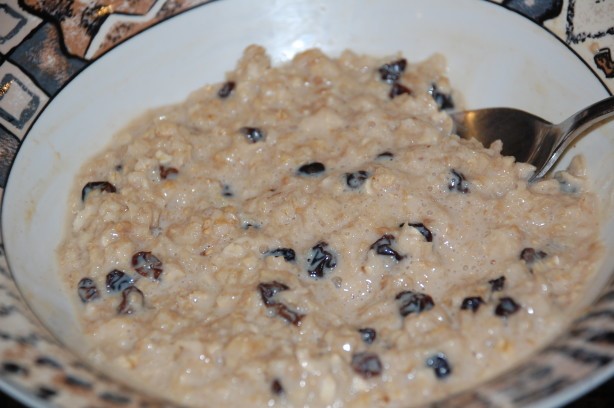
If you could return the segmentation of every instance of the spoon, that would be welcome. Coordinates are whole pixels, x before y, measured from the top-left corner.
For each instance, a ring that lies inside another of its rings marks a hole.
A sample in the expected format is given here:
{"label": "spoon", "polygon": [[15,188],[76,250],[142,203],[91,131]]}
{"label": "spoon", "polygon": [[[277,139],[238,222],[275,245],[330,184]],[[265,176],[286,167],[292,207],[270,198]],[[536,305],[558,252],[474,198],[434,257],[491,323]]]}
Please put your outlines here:
{"label": "spoon", "polygon": [[503,144],[502,155],[515,157],[517,162],[525,162],[535,166],[536,170],[529,182],[542,178],[553,166],[567,147],[588,128],[598,123],[614,116],[614,97],[608,97],[578,112],[559,124],[554,124],[534,115],[520,110],[509,108],[493,108],[455,112],[450,113],[454,124],[454,133],[465,139],[474,138],[487,147],[496,140],[501,140]]}

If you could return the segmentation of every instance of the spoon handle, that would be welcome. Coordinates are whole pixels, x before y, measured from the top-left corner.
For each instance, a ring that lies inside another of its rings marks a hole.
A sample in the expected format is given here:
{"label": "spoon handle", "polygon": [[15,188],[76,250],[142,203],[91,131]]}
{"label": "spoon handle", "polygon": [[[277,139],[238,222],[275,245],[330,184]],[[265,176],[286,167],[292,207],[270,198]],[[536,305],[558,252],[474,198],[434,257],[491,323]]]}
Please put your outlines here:
{"label": "spoon handle", "polygon": [[557,126],[561,131],[561,139],[554,150],[562,149],[564,150],[572,141],[586,129],[599,122],[614,117],[614,97],[611,96],[600,101],[576,113]]}
{"label": "spoon handle", "polygon": [[531,177],[530,181],[536,180],[544,176],[556,162],[565,149],[586,130],[597,123],[614,117],[614,97],[610,96],[578,112],[559,124],[552,127],[549,135],[554,138],[555,142],[551,151],[549,160]]}

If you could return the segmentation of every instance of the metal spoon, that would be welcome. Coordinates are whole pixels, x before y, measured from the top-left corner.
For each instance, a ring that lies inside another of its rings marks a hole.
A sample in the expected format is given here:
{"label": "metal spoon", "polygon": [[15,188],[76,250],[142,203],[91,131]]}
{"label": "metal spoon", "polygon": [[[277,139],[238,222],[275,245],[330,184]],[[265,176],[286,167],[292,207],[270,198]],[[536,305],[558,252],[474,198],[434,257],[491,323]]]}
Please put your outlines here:
{"label": "metal spoon", "polygon": [[588,128],[598,123],[614,116],[614,97],[608,97],[580,111],[559,124],[553,124],[532,114],[520,110],[509,108],[492,108],[450,113],[454,124],[454,132],[464,139],[474,138],[487,147],[496,140],[501,140],[503,144],[502,152],[503,156],[514,156],[517,162],[524,162],[534,165],[536,169],[535,173],[529,180],[530,182],[543,177],[557,161],[565,149],[580,135]]}

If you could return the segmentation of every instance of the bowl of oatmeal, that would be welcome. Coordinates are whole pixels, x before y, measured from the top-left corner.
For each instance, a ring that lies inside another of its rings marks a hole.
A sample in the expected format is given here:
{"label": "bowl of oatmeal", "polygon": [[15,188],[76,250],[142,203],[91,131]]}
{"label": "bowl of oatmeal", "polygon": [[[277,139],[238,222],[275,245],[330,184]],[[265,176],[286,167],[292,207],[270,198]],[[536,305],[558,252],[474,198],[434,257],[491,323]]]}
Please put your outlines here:
{"label": "bowl of oatmeal", "polygon": [[[304,2],[290,3],[231,1],[211,3],[168,20],[110,51],[76,77],[47,107],[21,147],[7,184],[3,213],[5,247],[16,284],[34,315],[60,344],[59,358],[79,362],[79,374],[67,373],[68,383],[88,383],[89,395],[66,386],[61,395],[68,401],[102,399],[107,403],[149,401],[191,406],[223,405],[316,406],[418,406],[438,401],[451,406],[481,403],[494,405],[559,404],[612,374],[607,328],[613,240],[611,215],[613,126],[607,123],[576,144],[564,157],[552,178],[528,184],[533,168],[500,155],[500,143],[487,147],[455,137],[447,111],[499,105],[517,107],[555,121],[609,94],[607,87],[565,46],[528,20],[487,2],[451,1],[399,3]],[[240,22],[231,31],[219,29],[221,23]],[[388,9],[385,25],[373,17]],[[95,103],[83,104],[84,93]]]}

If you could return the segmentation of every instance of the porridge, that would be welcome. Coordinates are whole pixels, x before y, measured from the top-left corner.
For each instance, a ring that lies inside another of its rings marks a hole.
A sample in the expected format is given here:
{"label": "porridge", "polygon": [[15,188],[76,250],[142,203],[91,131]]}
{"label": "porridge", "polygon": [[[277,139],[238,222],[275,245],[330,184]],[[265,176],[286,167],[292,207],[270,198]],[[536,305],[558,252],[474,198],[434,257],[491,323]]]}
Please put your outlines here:
{"label": "porridge", "polygon": [[534,184],[526,183],[534,168],[500,155],[500,142],[486,148],[451,134],[452,124],[446,112],[459,100],[445,76],[446,60],[438,55],[416,64],[399,57],[381,59],[345,52],[335,60],[314,49],[300,54],[284,66],[272,67],[262,47],[250,46],[224,83],[200,89],[181,105],[155,110],[116,135],[110,148],[87,162],[78,176],[70,202],[70,224],[59,253],[67,284],[78,305],[93,364],[109,365],[141,387],[188,406],[407,406],[428,402],[484,381],[529,355],[561,330],[600,258],[597,199],[588,189],[582,157],[575,158],[567,171]]}

